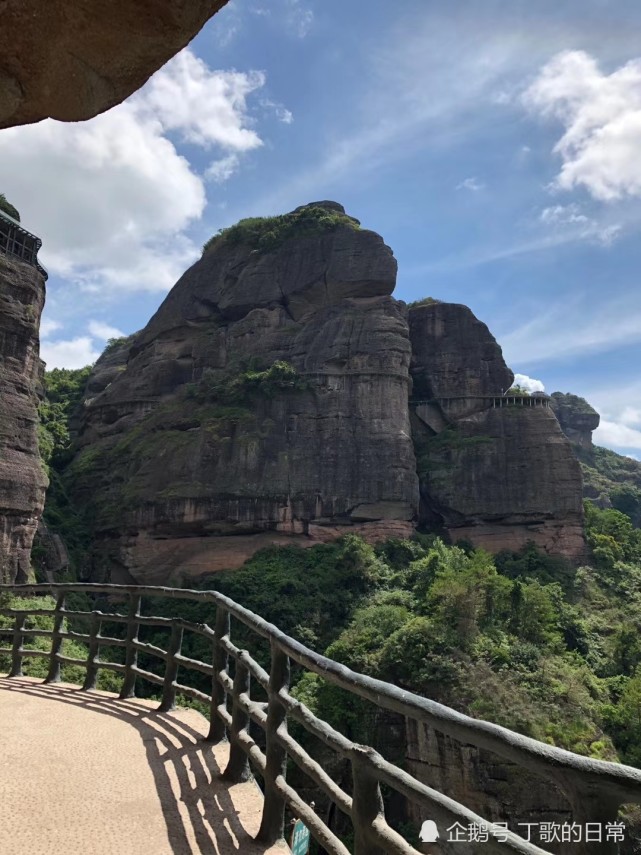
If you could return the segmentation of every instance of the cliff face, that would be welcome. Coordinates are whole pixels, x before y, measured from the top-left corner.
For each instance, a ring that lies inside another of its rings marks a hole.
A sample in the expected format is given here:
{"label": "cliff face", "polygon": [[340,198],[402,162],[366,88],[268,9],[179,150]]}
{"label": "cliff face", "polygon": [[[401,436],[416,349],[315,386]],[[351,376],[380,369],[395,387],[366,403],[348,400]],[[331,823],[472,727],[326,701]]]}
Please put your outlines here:
{"label": "cliff face", "polygon": [[592,440],[592,432],[598,428],[600,421],[600,416],[585,399],[569,393],[553,392],[551,398],[551,405],[554,412],[564,433],[573,444],[586,451],[590,451],[593,447]]}
{"label": "cliff face", "polygon": [[145,329],[109,350],[98,362],[88,386],[86,406],[78,422],[78,450],[68,474],[77,502],[90,510],[94,528],[93,577],[166,583],[179,574],[196,575],[242,564],[258,548],[275,543],[309,544],[353,532],[372,540],[409,535],[419,522],[493,550],[518,548],[531,539],[549,551],[577,558],[583,551],[579,468],[550,408],[493,408],[491,403],[514,379],[489,331],[466,307],[434,302],[409,309],[392,298],[397,263],[379,235],[362,229],[336,203],[322,202],[272,220],[243,222],[214,240],[199,261],[184,274]]}
{"label": "cliff face", "polygon": [[[395,283],[396,261],[380,237],[344,217],[337,225],[308,230],[264,252],[245,243],[221,239],[180,280],[145,329],[128,346],[127,364],[105,365],[125,354],[108,354],[96,365],[95,395],[87,404],[78,453],[71,471],[77,498],[94,504],[97,517],[96,573],[107,572],[114,578],[164,582],[177,571],[193,575],[240,564],[260,546],[295,539],[306,544],[352,531],[374,539],[411,534],[417,515],[418,487],[407,406],[410,348],[404,307],[390,297]],[[111,381],[100,393],[100,376]],[[338,205],[325,206],[335,216]]]}
{"label": "cliff face", "polygon": [[27,581],[30,573],[30,552],[42,509],[47,481],[38,453],[37,422],[38,393],[42,366],[39,357],[38,329],[45,293],[44,281],[37,269],[21,261],[0,254],[0,580],[5,583]]}
{"label": "cliff face", "polygon": [[421,520],[428,525],[443,525],[454,540],[466,539],[493,552],[503,549],[517,549],[530,539],[546,551],[579,560],[585,549],[582,526],[581,470],[552,410],[545,405],[496,407],[494,399],[502,396],[514,377],[503,361],[501,350],[486,326],[478,321],[467,307],[435,302],[410,309],[410,328],[412,348],[413,426],[421,493]]}

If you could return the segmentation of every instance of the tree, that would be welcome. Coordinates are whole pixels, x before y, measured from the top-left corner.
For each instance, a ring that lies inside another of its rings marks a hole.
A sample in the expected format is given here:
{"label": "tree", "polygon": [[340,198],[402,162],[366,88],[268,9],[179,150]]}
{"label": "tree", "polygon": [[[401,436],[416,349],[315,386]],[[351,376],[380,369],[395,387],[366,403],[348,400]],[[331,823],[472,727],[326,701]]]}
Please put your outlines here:
{"label": "tree", "polygon": [[5,195],[0,192],[0,209],[17,221],[20,222],[20,215],[17,209],[7,200]]}

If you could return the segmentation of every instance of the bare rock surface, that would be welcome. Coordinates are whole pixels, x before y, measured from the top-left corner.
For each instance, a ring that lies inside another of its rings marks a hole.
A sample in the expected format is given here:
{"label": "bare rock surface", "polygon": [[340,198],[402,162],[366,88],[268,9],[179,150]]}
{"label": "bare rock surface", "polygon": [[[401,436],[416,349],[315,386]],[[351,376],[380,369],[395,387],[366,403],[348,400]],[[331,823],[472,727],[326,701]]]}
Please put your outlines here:
{"label": "bare rock surface", "polygon": [[48,117],[64,121],[77,121],[90,118],[121,102],[143,85],[153,73],[189,43],[209,19],[226,4],[227,0],[138,0],[134,3],[123,2],[97,3],[86,0],[43,3],[36,0],[3,0],[0,5],[0,128],[36,122]]}
{"label": "bare rock surface", "polygon": [[572,443],[587,451],[592,450],[592,432],[598,428],[600,421],[600,415],[584,398],[568,393],[554,392],[551,396],[551,405],[554,412],[564,433]]}
{"label": "bare rock surface", "polygon": [[584,556],[581,471],[568,440],[564,435],[551,408],[519,406],[493,408],[491,396],[501,396],[514,377],[505,364],[500,348],[486,326],[478,321],[466,306],[436,302],[410,309],[413,388],[432,398],[452,398],[413,409],[413,426],[421,488],[421,520],[430,525],[442,525],[454,540],[465,539],[494,553],[502,549],[518,549],[530,539],[548,552],[578,560]]}
{"label": "bare rock surface", "polygon": [[38,454],[37,412],[42,364],[39,358],[39,321],[45,297],[44,279],[36,268],[21,261],[0,254],[0,582],[27,582],[30,572],[30,556],[32,544],[44,503],[45,491],[48,481]]}
{"label": "bare rock surface", "polygon": [[111,352],[97,362],[81,430],[80,450],[72,466],[76,496],[97,508],[96,573],[116,580],[165,581],[178,571],[191,575],[240,564],[260,546],[293,541],[308,545],[354,531],[374,540],[411,534],[418,511],[418,482],[407,407],[410,349],[405,307],[390,296],[395,284],[396,262],[380,236],[347,222],[316,234],[303,233],[263,253],[242,243],[218,242],[182,277],[146,328],[129,343],[125,371]]}
{"label": "bare rock surface", "polygon": [[182,276],[143,331],[110,347],[96,364],[78,423],[77,452],[68,474],[77,503],[90,509],[94,530],[92,578],[160,583],[241,565],[258,549],[271,544],[297,543],[306,546],[356,532],[371,541],[409,536],[420,523],[492,550],[518,549],[530,539],[549,552],[579,558],[584,554],[580,468],[550,408],[492,407],[514,379],[491,332],[464,306],[433,301],[409,309],[392,297],[396,276],[395,258],[380,236],[364,229],[335,202],[317,202],[277,219],[243,222],[212,241],[200,260]]}

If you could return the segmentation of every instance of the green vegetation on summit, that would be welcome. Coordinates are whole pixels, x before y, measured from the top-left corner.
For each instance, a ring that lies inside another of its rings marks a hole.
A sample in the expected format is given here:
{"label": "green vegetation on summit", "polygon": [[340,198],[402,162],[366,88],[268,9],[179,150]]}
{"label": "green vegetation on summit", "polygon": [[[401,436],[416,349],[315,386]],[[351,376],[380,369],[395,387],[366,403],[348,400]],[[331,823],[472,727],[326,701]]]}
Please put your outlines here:
{"label": "green vegetation on summit", "polygon": [[242,244],[260,252],[270,252],[292,238],[311,236],[333,231],[340,226],[347,226],[357,230],[360,226],[355,219],[343,213],[318,206],[306,206],[288,214],[269,217],[255,217],[243,219],[231,227],[223,228],[203,245],[203,254],[209,250],[224,244],[233,245]]}

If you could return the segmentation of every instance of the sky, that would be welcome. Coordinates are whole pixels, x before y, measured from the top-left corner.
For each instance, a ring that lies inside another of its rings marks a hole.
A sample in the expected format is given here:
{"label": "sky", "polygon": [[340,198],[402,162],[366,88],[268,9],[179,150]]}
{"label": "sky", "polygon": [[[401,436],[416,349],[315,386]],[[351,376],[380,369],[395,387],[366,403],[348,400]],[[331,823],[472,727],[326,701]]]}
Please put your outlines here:
{"label": "sky", "polygon": [[641,240],[641,6],[634,0],[483,0],[457,0],[456,5],[428,0],[231,0],[186,48],[125,103],[87,122],[66,124],[52,121],[0,131],[0,190],[20,211],[24,226],[44,240],[40,258],[50,273],[42,333],[42,354],[49,367],[79,367],[96,360],[108,339],[142,329],[181,273],[199,257],[202,244],[219,229],[243,217],[283,213],[313,200],[332,199],[385,238],[400,263],[395,296],[408,302],[427,296],[466,304],[491,328],[510,366],[527,386],[582,395],[602,414],[595,442],[641,459]]}

